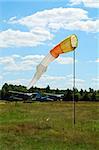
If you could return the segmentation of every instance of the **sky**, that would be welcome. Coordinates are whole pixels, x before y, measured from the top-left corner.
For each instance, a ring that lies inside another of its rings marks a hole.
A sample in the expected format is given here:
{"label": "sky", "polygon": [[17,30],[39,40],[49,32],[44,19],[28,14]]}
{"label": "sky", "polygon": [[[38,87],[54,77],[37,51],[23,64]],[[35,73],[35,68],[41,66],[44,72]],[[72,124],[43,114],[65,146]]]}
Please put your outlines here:
{"label": "sky", "polygon": [[[78,46],[76,50],[76,87],[79,89],[87,89],[90,87],[95,89],[99,89],[99,27],[99,0],[0,0],[0,89],[4,83],[20,85],[24,85],[27,86],[36,71],[36,67],[40,62],[49,52],[52,48],[69,35],[76,34],[78,38],[79,42]],[[52,88],[66,89],[68,88],[72,89],[73,85],[73,52],[63,54],[53,62],[49,66],[46,73],[42,76],[35,86],[42,88],[46,88],[48,84]]]}

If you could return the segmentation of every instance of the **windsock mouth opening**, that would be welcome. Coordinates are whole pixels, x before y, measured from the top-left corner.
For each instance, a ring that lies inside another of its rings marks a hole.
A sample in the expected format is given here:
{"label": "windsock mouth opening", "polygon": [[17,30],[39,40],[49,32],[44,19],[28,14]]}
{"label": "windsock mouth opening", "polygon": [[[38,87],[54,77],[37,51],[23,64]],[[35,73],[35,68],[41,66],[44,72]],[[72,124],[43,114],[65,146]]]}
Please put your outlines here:
{"label": "windsock mouth opening", "polygon": [[71,46],[75,49],[78,45],[78,40],[76,35],[72,35],[71,38]]}

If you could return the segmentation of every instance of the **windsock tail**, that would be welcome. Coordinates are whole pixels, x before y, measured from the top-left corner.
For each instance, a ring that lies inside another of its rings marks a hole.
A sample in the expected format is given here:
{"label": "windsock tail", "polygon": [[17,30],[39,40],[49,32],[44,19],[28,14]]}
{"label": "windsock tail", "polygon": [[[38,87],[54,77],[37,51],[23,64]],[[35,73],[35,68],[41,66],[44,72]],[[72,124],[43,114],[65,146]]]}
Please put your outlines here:
{"label": "windsock tail", "polygon": [[35,86],[36,81],[37,83],[36,72],[33,78],[30,82],[28,86],[27,87],[28,91],[34,84]]}
{"label": "windsock tail", "polygon": [[37,65],[36,72],[33,78],[27,87],[27,89],[29,89],[36,84],[36,83],[40,78],[43,74],[45,71],[46,73],[47,68],[50,62],[51,63],[55,58],[49,53],[48,55],[44,57],[44,58],[38,66]]}
{"label": "windsock tail", "polygon": [[30,83],[27,87],[27,89],[29,89],[36,84],[36,83],[40,78],[43,74],[45,71],[46,73],[47,68],[48,67],[46,67],[41,64],[40,63],[37,67],[36,72],[33,78]]}

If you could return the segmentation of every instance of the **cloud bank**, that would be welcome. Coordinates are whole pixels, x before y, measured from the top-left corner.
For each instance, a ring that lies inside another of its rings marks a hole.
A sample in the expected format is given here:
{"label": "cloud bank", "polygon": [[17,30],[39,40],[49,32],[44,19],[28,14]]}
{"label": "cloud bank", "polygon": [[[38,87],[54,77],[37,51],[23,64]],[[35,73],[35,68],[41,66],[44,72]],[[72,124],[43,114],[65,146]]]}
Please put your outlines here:
{"label": "cloud bank", "polygon": [[85,7],[95,8],[99,8],[99,0],[71,0],[69,1],[71,6],[76,5],[84,4]]}
{"label": "cloud bank", "polygon": [[[65,8],[61,7],[59,8],[55,8],[47,10],[39,11],[29,16],[26,16],[20,19],[17,19],[15,16],[9,19],[10,20],[6,23],[9,23],[9,25],[19,25],[19,26],[27,28],[27,31],[23,31],[19,28],[15,30],[11,29],[12,28],[2,31],[0,31],[0,48],[15,47],[32,47],[37,46],[46,42],[47,41],[52,40],[54,39],[57,32],[61,29],[65,30],[74,31],[79,30],[77,31],[92,32],[99,32],[99,21],[98,19],[96,20],[93,19],[88,16],[88,12],[86,10],[79,8]],[[74,2],[72,1],[71,1],[72,3]]]}
{"label": "cloud bank", "polygon": [[[14,55],[10,56],[0,57],[0,64],[3,65],[3,70],[12,72],[15,71],[28,71],[33,69],[33,67],[34,67],[40,63],[41,61],[45,56],[43,55],[29,55],[23,56],[17,55]],[[66,64],[72,64],[73,62],[73,58],[71,57],[61,57],[63,56],[59,57],[60,58],[56,59],[56,63],[63,65]]]}

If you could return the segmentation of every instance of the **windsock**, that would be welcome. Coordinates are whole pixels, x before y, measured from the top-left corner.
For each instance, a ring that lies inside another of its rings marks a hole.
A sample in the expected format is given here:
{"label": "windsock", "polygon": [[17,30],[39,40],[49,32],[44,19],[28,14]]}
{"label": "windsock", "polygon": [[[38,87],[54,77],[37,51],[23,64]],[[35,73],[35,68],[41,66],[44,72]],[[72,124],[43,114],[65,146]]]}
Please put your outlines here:
{"label": "windsock", "polygon": [[52,49],[50,51],[47,56],[45,56],[43,60],[41,62],[36,68],[36,72],[32,80],[28,86],[27,89],[29,89],[36,84],[36,83],[40,78],[45,71],[46,73],[47,68],[49,64],[50,63],[56,59],[60,54],[65,53],[72,51],[74,51],[78,44],[78,40],[76,35],[74,34],[69,36],[65,39]]}

